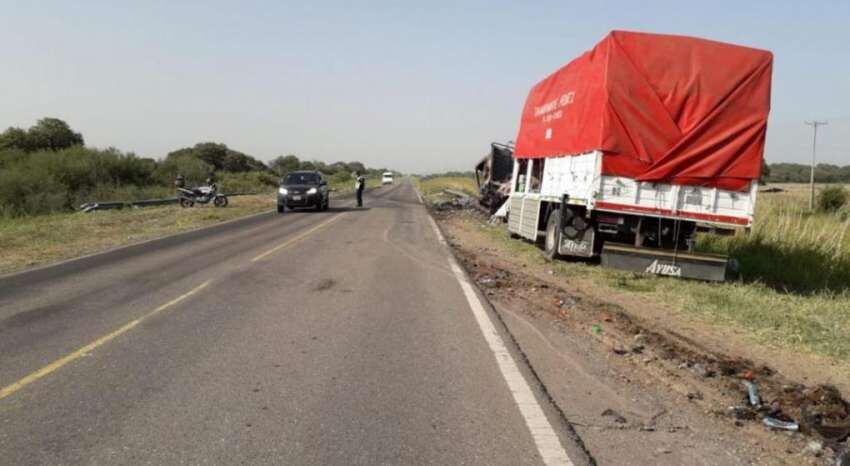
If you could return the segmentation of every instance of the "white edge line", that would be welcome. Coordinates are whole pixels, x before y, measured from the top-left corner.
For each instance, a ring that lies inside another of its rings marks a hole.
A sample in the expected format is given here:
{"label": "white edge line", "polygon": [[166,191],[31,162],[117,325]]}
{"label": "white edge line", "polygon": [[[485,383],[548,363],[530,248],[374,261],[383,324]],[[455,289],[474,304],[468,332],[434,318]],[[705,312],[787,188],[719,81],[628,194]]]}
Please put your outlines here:
{"label": "white edge line", "polygon": [[[573,462],[569,458],[551,424],[546,417],[533,392],[521,373],[484,307],[462,269],[450,253],[448,257],[450,266],[468,302],[485,340],[494,356],[501,373],[528,428],[544,464],[549,465],[573,466]],[[444,245],[448,245],[446,241],[433,218],[428,214],[429,220],[439,242]]]}

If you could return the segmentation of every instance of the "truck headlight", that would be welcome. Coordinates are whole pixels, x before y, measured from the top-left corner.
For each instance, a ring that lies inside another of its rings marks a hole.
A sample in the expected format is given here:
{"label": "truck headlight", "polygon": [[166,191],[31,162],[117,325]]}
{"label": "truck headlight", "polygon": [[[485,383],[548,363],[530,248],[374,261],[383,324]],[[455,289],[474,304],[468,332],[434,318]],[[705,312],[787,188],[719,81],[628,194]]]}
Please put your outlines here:
{"label": "truck headlight", "polygon": [[288,194],[288,190],[285,188],[281,187],[280,189],[279,187],[279,193],[282,195],[286,195]]}
{"label": "truck headlight", "polygon": [[307,192],[307,194],[316,194],[317,192],[317,188],[313,187],[314,188],[310,188]]}

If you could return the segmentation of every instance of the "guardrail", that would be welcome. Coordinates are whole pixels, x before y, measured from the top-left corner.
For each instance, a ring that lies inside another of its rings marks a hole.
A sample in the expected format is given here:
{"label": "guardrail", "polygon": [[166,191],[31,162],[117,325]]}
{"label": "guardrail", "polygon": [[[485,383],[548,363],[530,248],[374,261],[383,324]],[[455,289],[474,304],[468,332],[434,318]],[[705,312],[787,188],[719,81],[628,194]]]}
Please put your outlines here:
{"label": "guardrail", "polygon": [[[177,204],[179,199],[178,197],[172,197],[168,198],[131,201],[94,202],[82,204],[78,210],[82,212],[91,212],[101,210],[108,210],[128,208],[139,208],[153,206],[160,206],[164,205]],[[232,197],[248,195],[263,194],[254,192],[243,192],[241,193],[226,193],[225,196]]]}

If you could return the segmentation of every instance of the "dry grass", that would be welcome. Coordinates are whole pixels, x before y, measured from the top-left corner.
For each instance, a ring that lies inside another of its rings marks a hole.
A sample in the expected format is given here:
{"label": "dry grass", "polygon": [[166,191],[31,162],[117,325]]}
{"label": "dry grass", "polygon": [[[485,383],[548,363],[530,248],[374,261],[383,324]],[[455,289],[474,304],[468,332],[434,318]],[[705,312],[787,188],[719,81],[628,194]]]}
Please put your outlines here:
{"label": "dry grass", "polygon": [[0,218],[0,274],[75,257],[123,245],[142,241],[273,209],[276,202],[272,194],[232,197],[227,208],[217,208],[207,205],[184,209],[177,206],[169,206],[84,213],[66,213],[16,218]]}
{"label": "dry grass", "polygon": [[[176,205],[170,206],[104,211],[88,213],[62,213],[24,217],[0,217],[0,274],[50,263],[184,231],[274,209],[276,202],[274,191],[265,194],[231,197],[228,207],[219,209],[209,205],[198,205],[189,209],[183,209]],[[340,183],[331,183],[332,199],[354,192],[354,180]],[[380,186],[380,177],[367,177],[367,186]]]}
{"label": "dry grass", "polygon": [[435,178],[421,179],[415,178],[414,183],[420,193],[432,202],[443,201],[453,198],[453,196],[447,195],[443,192],[446,189],[464,192],[472,196],[478,195],[478,190],[474,180],[468,177],[437,177]]}

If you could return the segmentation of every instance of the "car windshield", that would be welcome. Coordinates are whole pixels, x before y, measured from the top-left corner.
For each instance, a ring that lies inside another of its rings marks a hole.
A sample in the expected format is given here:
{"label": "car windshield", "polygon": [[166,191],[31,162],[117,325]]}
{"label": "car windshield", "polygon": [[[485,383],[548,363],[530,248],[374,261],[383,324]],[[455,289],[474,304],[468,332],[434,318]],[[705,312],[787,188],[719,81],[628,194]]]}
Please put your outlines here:
{"label": "car windshield", "polygon": [[288,175],[287,176],[283,184],[288,185],[304,185],[317,184],[319,181],[319,176],[314,173],[293,173]]}

